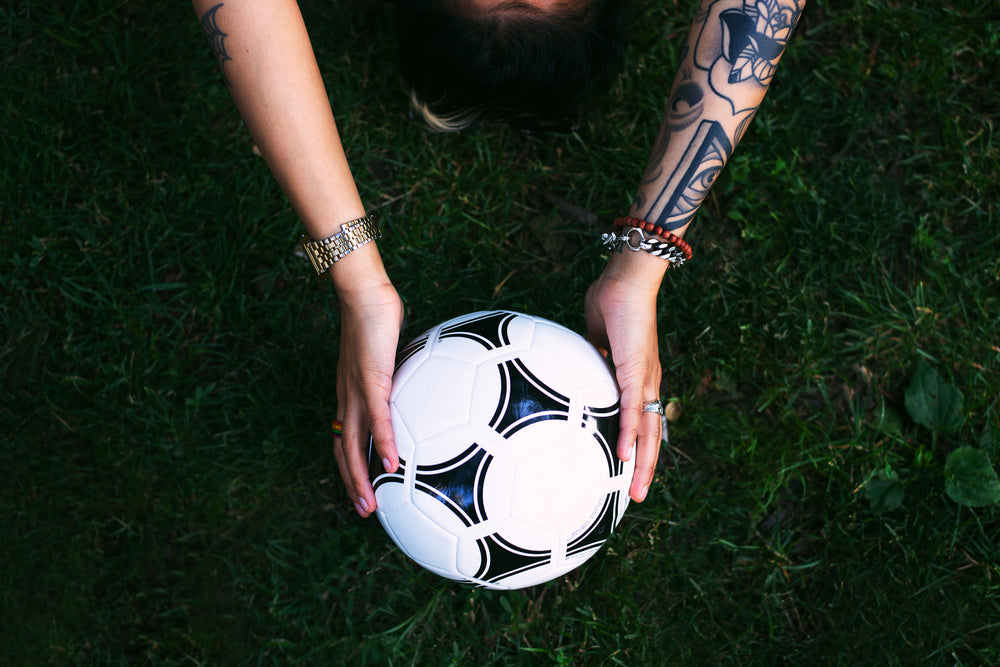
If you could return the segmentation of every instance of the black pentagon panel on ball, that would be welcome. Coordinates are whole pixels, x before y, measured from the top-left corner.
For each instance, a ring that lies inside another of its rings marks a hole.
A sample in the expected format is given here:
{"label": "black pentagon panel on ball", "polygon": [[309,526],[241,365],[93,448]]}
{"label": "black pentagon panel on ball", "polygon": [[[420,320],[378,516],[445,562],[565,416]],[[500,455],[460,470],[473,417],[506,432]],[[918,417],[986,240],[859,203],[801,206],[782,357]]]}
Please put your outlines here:
{"label": "black pentagon panel on ball", "polygon": [[461,322],[455,325],[443,328],[440,333],[438,339],[443,340],[450,338],[465,338],[479,343],[487,350],[497,349],[511,344],[508,330],[509,324],[519,316],[515,313],[498,311],[484,314],[483,316]]}
{"label": "black pentagon panel on ball", "polygon": [[448,461],[430,465],[418,465],[415,472],[415,489],[428,494],[441,502],[467,526],[478,524],[488,519],[483,499],[484,480],[493,458],[486,450],[474,443],[459,455]]}
{"label": "black pentagon panel on ball", "polygon": [[425,334],[407,344],[398,351],[395,360],[395,370],[398,371],[401,366],[409,359],[426,347],[430,336]]}
{"label": "black pentagon panel on ball", "polygon": [[608,539],[618,522],[618,508],[620,492],[616,491],[608,494],[602,508],[590,526],[579,536],[567,545],[567,556],[571,556],[601,545]]}
{"label": "black pentagon panel on ball", "polygon": [[369,447],[368,468],[369,478],[372,483],[373,489],[377,490],[382,485],[386,483],[403,483],[406,466],[406,461],[401,457],[398,458],[398,468],[396,472],[392,473],[385,472],[380,458],[375,451],[373,441],[370,436],[369,441]]}
{"label": "black pentagon panel on ball", "polygon": [[621,474],[624,468],[624,464],[617,456],[615,450],[620,422],[620,401],[616,401],[612,406],[605,408],[598,408],[584,407],[582,424],[583,428],[589,431],[592,429],[593,436],[598,443],[607,463],[609,475],[613,477]]}
{"label": "black pentagon panel on ball", "polygon": [[482,564],[474,578],[493,584],[497,584],[517,574],[550,564],[552,555],[550,550],[532,550],[519,547],[505,539],[495,532],[476,541],[482,558]]}
{"label": "black pentagon panel on ball", "polygon": [[552,419],[567,421],[569,417],[570,399],[548,386],[528,370],[520,359],[512,359],[499,364],[501,397],[489,425],[503,437],[508,438],[518,431],[531,424]]}

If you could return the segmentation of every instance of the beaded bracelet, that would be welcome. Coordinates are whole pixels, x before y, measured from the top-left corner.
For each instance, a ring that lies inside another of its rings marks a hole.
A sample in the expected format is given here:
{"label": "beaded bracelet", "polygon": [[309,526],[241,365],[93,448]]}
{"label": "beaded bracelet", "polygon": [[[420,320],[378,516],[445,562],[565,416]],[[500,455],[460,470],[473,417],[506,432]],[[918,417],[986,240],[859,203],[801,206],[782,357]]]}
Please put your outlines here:
{"label": "beaded bracelet", "polygon": [[684,260],[690,260],[693,255],[690,245],[675,235],[667,231],[660,226],[640,219],[628,217],[618,217],[613,223],[615,228],[640,228],[663,239],[668,245],[678,249],[683,254]]}

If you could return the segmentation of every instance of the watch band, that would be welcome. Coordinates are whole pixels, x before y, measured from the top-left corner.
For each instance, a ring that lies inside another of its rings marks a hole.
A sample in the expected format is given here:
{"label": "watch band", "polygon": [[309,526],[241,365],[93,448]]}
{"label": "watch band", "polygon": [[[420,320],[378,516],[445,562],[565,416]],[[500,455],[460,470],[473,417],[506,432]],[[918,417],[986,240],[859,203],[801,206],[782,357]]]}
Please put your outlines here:
{"label": "watch band", "polygon": [[369,215],[346,223],[341,227],[341,231],[327,238],[316,241],[305,235],[300,240],[304,251],[319,276],[324,277],[330,266],[344,258],[348,254],[374,240],[381,238],[381,231],[375,222],[373,216]]}

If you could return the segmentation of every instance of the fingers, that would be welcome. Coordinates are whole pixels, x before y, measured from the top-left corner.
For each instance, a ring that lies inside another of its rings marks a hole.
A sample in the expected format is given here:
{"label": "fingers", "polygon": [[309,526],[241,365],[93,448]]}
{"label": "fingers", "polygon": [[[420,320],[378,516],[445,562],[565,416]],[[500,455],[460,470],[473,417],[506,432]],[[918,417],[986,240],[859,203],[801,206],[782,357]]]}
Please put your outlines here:
{"label": "fingers", "polygon": [[377,505],[369,477],[367,459],[368,429],[364,424],[363,414],[351,414],[344,417],[342,434],[334,437],[334,454],[341,478],[359,515],[367,518],[374,510]]}
{"label": "fingers", "polygon": [[619,460],[628,461],[635,455],[635,448],[637,441],[640,422],[640,415],[639,400],[634,397],[634,392],[625,387],[621,397],[621,407],[619,429],[619,436],[617,444],[617,453]]}
{"label": "fingers", "polygon": [[395,472],[398,468],[398,455],[395,447],[387,395],[369,402],[366,412],[352,413],[345,417],[341,435],[334,438],[334,453],[343,482],[359,515],[367,518],[376,508],[377,504],[370,478],[369,455],[369,433],[374,437],[374,456],[386,472]]}
{"label": "fingers", "polygon": [[[637,502],[643,502],[654,477],[662,433],[662,423],[657,412],[642,412],[642,405],[648,401],[638,398],[641,394],[629,389],[623,391],[619,439],[617,445],[617,453],[620,460],[627,461],[631,456],[635,456],[635,467],[629,492],[631,498]],[[646,394],[647,399],[655,394]]]}
{"label": "fingers", "polygon": [[392,432],[389,403],[395,355],[403,312],[402,303],[392,286],[386,283],[382,288],[355,301],[340,295],[342,323],[336,387],[338,411],[338,418],[343,420],[343,436],[334,440],[334,454],[346,489],[358,513],[365,518],[376,509],[376,500],[369,476],[369,433],[374,436],[375,456],[389,472],[398,469],[398,460]]}
{"label": "fingers", "polygon": [[348,488],[354,491],[354,505],[359,514],[364,517],[368,516],[376,509],[376,501],[373,489],[368,474],[367,451],[367,428],[363,437],[359,429],[345,432],[344,437],[344,456],[347,473],[350,479],[350,484]]}
{"label": "fingers", "polygon": [[[333,434],[334,443],[333,448],[339,474],[344,485],[349,490],[353,488],[350,475],[346,463],[346,459],[344,451],[343,440],[342,434]],[[341,425],[341,432],[343,428],[339,414],[337,424]],[[355,502],[354,498],[352,496],[352,502]]]}
{"label": "fingers", "polygon": [[642,502],[646,497],[654,475],[659,452],[661,437],[661,425],[660,414],[653,412],[640,412],[638,435],[636,446],[636,457],[632,483],[630,489],[630,496],[637,502]]}
{"label": "fingers", "polygon": [[388,400],[388,395],[371,402],[368,407],[370,432],[374,441],[374,448],[384,470],[391,473],[398,469],[398,456],[394,439]]}

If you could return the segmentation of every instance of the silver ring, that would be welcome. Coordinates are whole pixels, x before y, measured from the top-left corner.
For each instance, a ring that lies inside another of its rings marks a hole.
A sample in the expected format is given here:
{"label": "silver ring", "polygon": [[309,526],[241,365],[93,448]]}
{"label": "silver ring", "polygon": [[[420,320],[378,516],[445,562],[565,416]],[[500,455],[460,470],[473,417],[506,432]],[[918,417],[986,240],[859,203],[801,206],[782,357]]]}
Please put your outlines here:
{"label": "silver ring", "polygon": [[660,415],[664,415],[664,408],[662,402],[658,400],[646,402],[643,406],[641,411],[644,413],[648,412],[652,413],[656,413]]}

